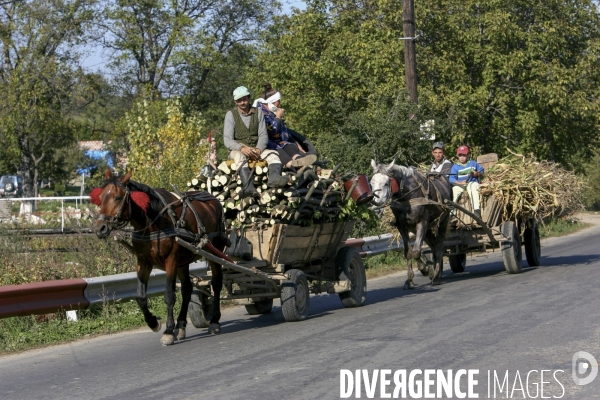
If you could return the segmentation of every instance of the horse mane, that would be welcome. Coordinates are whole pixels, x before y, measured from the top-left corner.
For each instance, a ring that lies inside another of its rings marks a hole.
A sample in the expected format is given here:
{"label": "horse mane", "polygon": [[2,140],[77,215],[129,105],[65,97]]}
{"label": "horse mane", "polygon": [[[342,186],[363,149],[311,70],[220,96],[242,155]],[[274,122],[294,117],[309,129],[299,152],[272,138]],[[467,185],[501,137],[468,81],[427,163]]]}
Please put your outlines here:
{"label": "horse mane", "polygon": [[399,165],[392,165],[392,170],[394,174],[394,176],[398,176],[399,174],[404,177],[416,176],[415,175],[416,169],[413,167],[407,167]]}
{"label": "horse mane", "polygon": [[[161,211],[163,206],[161,200],[156,196],[155,189],[145,184],[138,182],[130,180],[127,185],[131,191],[139,191],[144,193],[149,196],[150,202],[148,211],[152,210],[157,214]],[[116,185],[121,184],[119,177],[113,176],[102,184],[101,189],[110,184],[114,184]]]}

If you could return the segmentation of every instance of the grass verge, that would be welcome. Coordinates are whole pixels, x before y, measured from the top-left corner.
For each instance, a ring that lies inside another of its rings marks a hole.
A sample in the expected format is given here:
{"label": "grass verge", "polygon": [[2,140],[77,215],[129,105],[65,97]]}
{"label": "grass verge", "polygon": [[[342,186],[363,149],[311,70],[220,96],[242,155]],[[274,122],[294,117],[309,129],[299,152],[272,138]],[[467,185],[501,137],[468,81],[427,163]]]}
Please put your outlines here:
{"label": "grass verge", "polygon": [[564,236],[588,227],[592,225],[592,224],[574,219],[556,219],[551,221],[543,226],[540,226],[540,237],[543,238]]}
{"label": "grass verge", "polygon": [[[104,275],[131,271],[133,267],[133,260],[130,255],[111,241],[101,241],[92,237],[71,237],[59,245],[49,238],[27,238],[16,236],[0,242],[0,271],[0,284],[5,285],[52,279],[63,279]],[[89,310],[79,311],[77,322],[67,320],[64,313],[0,319],[0,354],[10,353],[102,335],[115,333],[145,326],[142,314],[134,300],[109,304]],[[406,262],[402,252],[390,252],[364,259],[368,279],[384,276],[406,269]],[[562,236],[590,226],[591,224],[575,220],[554,220],[539,228],[541,237]],[[149,299],[149,305],[153,313],[160,318],[166,318],[166,308],[162,296]],[[37,253],[42,248],[56,250],[42,257],[42,252]],[[180,295],[174,309],[179,310]],[[71,252],[65,250],[75,249]]]}

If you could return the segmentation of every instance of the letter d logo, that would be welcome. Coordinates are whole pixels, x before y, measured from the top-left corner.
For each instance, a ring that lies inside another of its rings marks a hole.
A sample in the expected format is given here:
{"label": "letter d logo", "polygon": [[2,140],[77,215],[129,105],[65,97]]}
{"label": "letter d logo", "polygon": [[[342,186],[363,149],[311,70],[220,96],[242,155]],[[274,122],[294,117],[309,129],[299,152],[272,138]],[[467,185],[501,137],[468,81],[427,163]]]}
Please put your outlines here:
{"label": "letter d logo", "polygon": [[[596,359],[589,353],[584,351],[579,351],[574,354],[572,360],[572,377],[575,384],[581,386],[586,385],[590,383],[595,379],[598,374],[598,363]],[[577,375],[582,375],[586,374],[589,369],[590,370],[589,375],[581,378]],[[585,360],[585,362],[581,362],[581,358]]]}

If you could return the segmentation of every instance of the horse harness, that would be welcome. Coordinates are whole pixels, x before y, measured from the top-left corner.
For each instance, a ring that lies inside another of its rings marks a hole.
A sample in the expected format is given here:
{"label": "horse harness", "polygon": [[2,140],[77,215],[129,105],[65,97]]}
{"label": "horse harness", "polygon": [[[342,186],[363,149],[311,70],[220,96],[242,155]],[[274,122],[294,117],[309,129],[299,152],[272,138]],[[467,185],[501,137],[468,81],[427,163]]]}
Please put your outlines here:
{"label": "horse harness", "polygon": [[116,185],[122,188],[125,192],[123,199],[119,208],[116,214],[111,216],[112,215],[100,214],[97,216],[97,220],[105,221],[114,229],[121,229],[125,227],[130,220],[120,220],[122,215],[123,209],[126,202],[128,203],[129,207],[129,215],[131,215],[131,201],[130,197],[131,191],[124,185],[116,180],[115,185]]}
{"label": "horse harness", "polygon": [[[402,180],[399,188],[393,175],[389,175],[391,184],[392,193],[392,197],[390,200],[390,207],[394,206],[402,208],[407,207],[413,207],[425,205],[431,205],[435,206],[441,210],[440,215],[428,224],[429,227],[436,230],[440,228],[440,224],[443,217],[451,210],[447,206],[443,204],[439,190],[434,183],[433,185],[435,196],[438,201],[436,201],[429,199],[429,194],[431,185],[429,179],[421,175],[428,182],[426,190],[422,183],[417,180],[418,186],[404,194],[401,195],[399,199],[393,199],[394,195],[402,192],[405,183]],[[407,199],[409,200],[399,201],[414,193],[420,189],[424,197]],[[394,191],[394,186],[396,186],[397,191]]]}
{"label": "horse harness", "polygon": [[[394,176],[390,174],[389,176],[391,185],[392,197],[389,203],[393,203],[397,206],[403,207],[407,205],[411,207],[423,205],[434,205],[438,207],[443,211],[447,211],[448,207],[443,204],[439,190],[435,185],[433,185],[435,196],[438,201],[436,201],[429,199],[430,184],[430,180],[422,176],[427,182],[427,188],[426,190],[421,182],[417,181],[418,185],[417,187],[403,194],[397,199],[392,199],[395,194],[402,193],[404,186],[404,181],[402,180],[399,187]],[[424,197],[412,198],[407,200],[401,201],[403,199],[419,190],[420,189]],[[417,171],[419,175],[421,174]]]}
{"label": "horse harness", "polygon": [[[199,202],[208,200],[208,196],[212,199],[212,195],[199,195],[190,196],[186,194],[176,194],[177,200],[169,203],[157,190],[152,189],[154,194],[161,202],[164,206],[147,227],[140,231],[136,231],[132,232],[132,240],[141,241],[152,241],[174,237],[176,236],[196,244],[200,243],[202,247],[211,239],[219,236],[223,236],[224,226],[217,232],[207,233],[196,210],[191,204],[189,198],[198,197]],[[98,217],[99,220],[104,220],[115,229],[122,229],[130,220],[120,220],[126,201],[129,207],[129,214],[131,217],[131,192],[129,188],[116,180],[115,184],[124,190],[125,194],[120,207],[116,214],[112,217],[101,213]],[[162,229],[156,231],[147,233],[148,226],[153,225],[166,211],[174,227],[170,228]],[[186,224],[185,219],[187,209],[190,209],[195,217],[198,233],[196,234],[184,228]],[[175,212],[172,207],[180,202],[182,203],[182,213],[178,220]]]}

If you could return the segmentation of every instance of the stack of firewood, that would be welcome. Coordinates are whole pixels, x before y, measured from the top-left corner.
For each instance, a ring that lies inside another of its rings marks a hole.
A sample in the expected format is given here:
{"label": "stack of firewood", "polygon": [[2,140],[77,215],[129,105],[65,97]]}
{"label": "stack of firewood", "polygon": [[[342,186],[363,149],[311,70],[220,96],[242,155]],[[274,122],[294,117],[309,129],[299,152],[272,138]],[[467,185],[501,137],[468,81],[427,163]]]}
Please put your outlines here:
{"label": "stack of firewood", "polygon": [[268,168],[265,161],[250,162],[249,167],[252,172],[251,178],[258,193],[256,196],[243,198],[240,193],[244,187],[238,173],[238,166],[231,160],[220,163],[212,177],[198,176],[188,182],[188,190],[205,190],[211,193],[223,204],[228,226],[244,226],[252,224],[264,224],[273,225],[277,223],[307,225],[318,222],[332,222],[342,217],[340,214],[349,197],[344,189],[344,182],[354,175],[349,174],[344,176],[337,173],[338,166],[331,171],[315,166],[308,166],[293,172],[283,172],[290,178],[285,188],[267,188]]}

